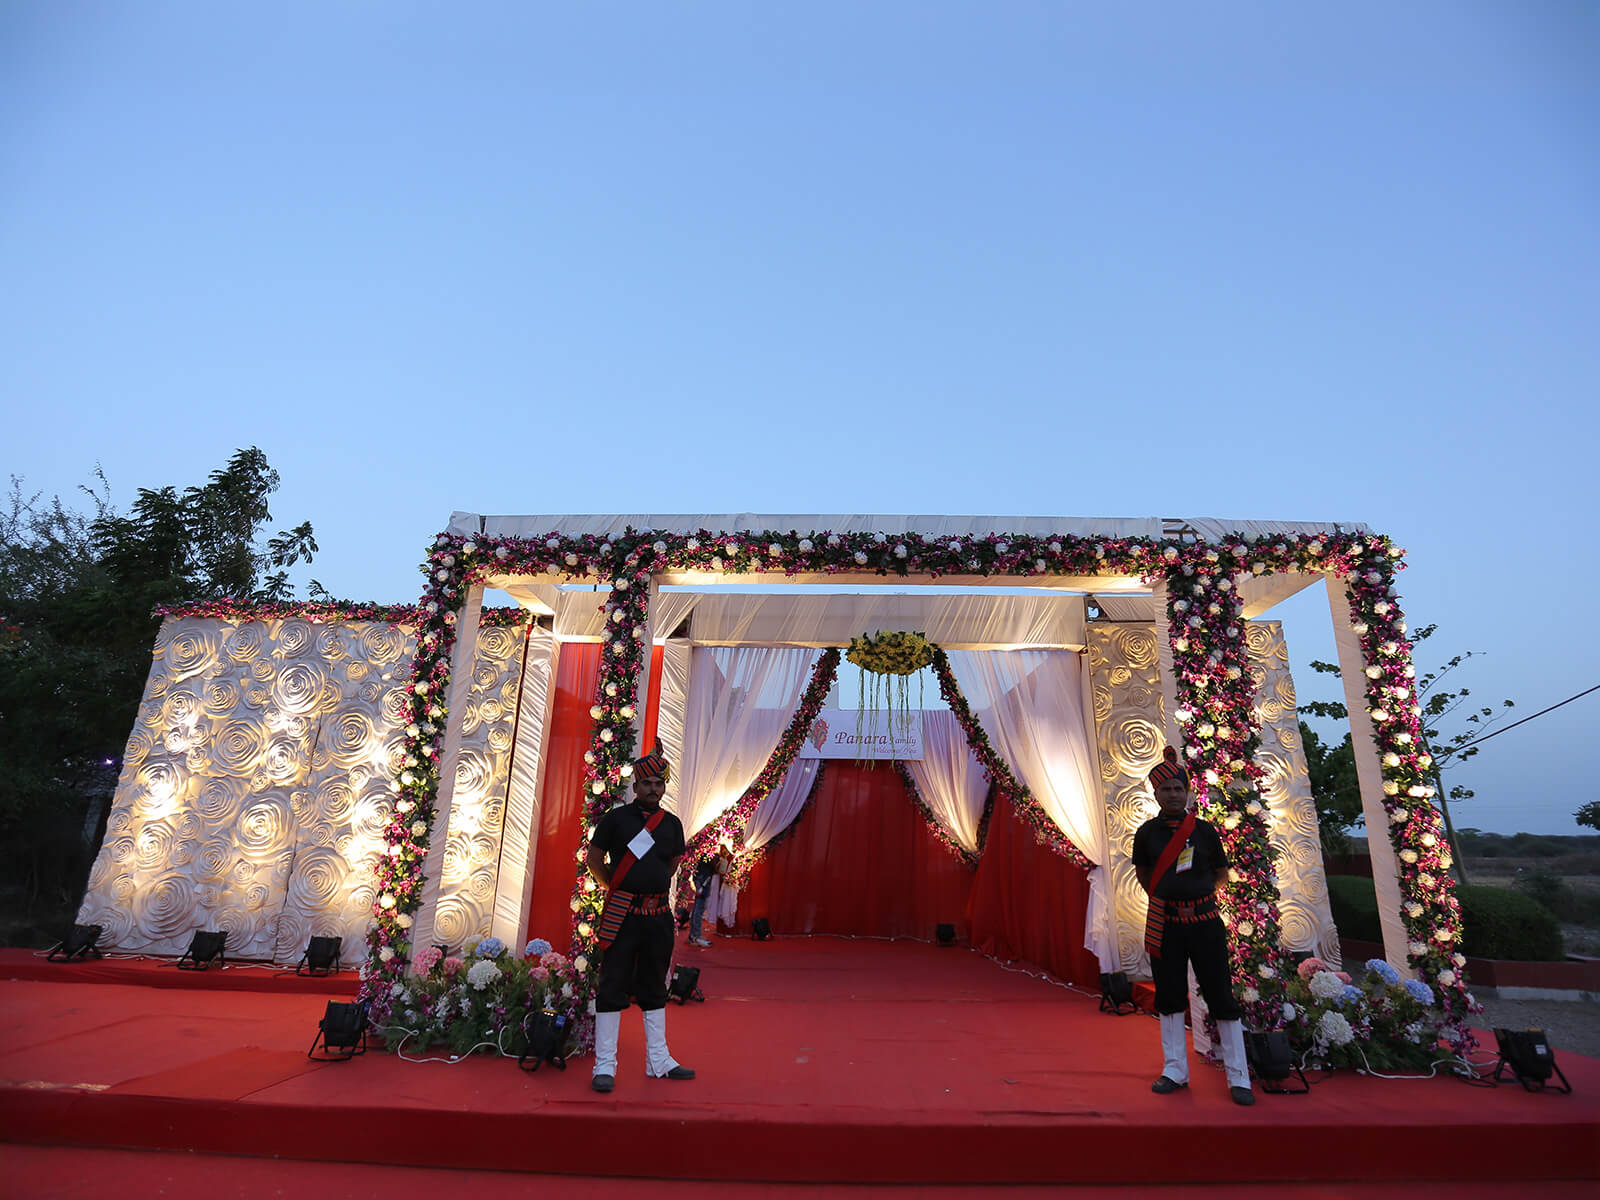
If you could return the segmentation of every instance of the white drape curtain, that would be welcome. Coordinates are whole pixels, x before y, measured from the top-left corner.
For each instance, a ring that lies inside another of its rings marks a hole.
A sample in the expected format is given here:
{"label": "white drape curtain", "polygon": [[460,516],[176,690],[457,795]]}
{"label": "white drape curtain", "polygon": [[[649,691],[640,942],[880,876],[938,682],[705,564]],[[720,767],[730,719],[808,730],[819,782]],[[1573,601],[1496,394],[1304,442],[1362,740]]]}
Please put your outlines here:
{"label": "white drape curtain", "polygon": [[924,800],[942,826],[968,851],[976,853],[979,826],[988,785],[981,766],[972,754],[965,735],[953,713],[946,709],[924,710],[922,718],[923,754],[922,760],[907,760],[906,765]]}
{"label": "white drape curtain", "polygon": [[684,732],[683,760],[677,788],[677,812],[687,835],[691,836],[733,804],[761,771],[795,711],[818,656],[815,649],[743,646],[739,647],[695,647],[692,652]]}
{"label": "white drape curtain", "polygon": [[745,846],[751,850],[758,850],[789,827],[795,820],[810,793],[823,759],[795,759],[782,782],[765,797],[750,821],[745,832]]}
{"label": "white drape curtain", "polygon": [[975,715],[995,749],[1060,828],[1096,866],[1091,872],[1085,944],[1095,954],[1106,972],[1118,969],[1107,866],[1108,846],[1103,807],[1098,795],[1095,761],[1084,704],[1079,656],[1061,651],[951,651],[950,665]]}

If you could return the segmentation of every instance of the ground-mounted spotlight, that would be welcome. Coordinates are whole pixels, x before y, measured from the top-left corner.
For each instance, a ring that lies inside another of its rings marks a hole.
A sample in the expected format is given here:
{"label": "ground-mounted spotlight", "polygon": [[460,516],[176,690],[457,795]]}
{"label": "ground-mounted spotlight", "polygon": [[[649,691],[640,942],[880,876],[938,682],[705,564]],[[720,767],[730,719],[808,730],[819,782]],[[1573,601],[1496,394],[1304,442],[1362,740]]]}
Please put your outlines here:
{"label": "ground-mounted spotlight", "polygon": [[701,968],[679,965],[674,967],[669,987],[669,996],[676,999],[683,1006],[690,1000],[704,1002],[705,996],[698,986]]}
{"label": "ground-mounted spotlight", "polygon": [[313,936],[310,940],[307,948],[296,968],[296,975],[325,976],[338,971],[342,945],[342,937]]}
{"label": "ground-mounted spotlight", "polygon": [[364,1003],[329,1002],[307,1055],[311,1059],[322,1061],[345,1061],[365,1052],[365,1039],[369,1021],[368,1006]]}
{"label": "ground-mounted spotlight", "polygon": [[1499,1058],[1492,1078],[1497,1084],[1508,1067],[1524,1089],[1531,1092],[1542,1091],[1553,1076],[1561,1080],[1556,1090],[1567,1094],[1573,1089],[1556,1063],[1554,1054],[1543,1029],[1512,1030],[1498,1027],[1494,1032],[1498,1046]]}
{"label": "ground-mounted spotlight", "polygon": [[757,917],[752,920],[751,928],[753,940],[762,941],[769,940],[772,936],[769,918]]}
{"label": "ground-mounted spotlight", "polygon": [[196,931],[187,950],[181,955],[176,965],[179,969],[192,970],[206,970],[214,960],[219,961],[222,966],[226,968],[225,947],[228,935],[226,931]]}
{"label": "ground-mounted spotlight", "polygon": [[[1261,1032],[1249,1031],[1245,1033],[1246,1056],[1253,1074],[1262,1084],[1263,1091],[1273,1094],[1295,1095],[1309,1092],[1309,1085],[1294,1058],[1288,1036],[1283,1030]],[[1292,1077],[1299,1079],[1300,1087],[1292,1088],[1286,1085]]]}
{"label": "ground-mounted spotlight", "polygon": [[956,939],[956,930],[954,924],[948,923],[940,923],[936,925],[935,936],[936,943],[941,946],[954,946]]}
{"label": "ground-mounted spotlight", "polygon": [[524,1020],[523,1027],[526,1045],[518,1060],[518,1066],[527,1071],[536,1071],[547,1061],[562,1071],[566,1069],[566,1052],[571,1030],[566,1015],[550,1008],[530,1013]]}
{"label": "ground-mounted spotlight", "polygon": [[1132,984],[1125,972],[1100,973],[1100,1011],[1120,1016],[1130,1014],[1138,1010],[1133,998]]}
{"label": "ground-mounted spotlight", "polygon": [[103,925],[91,925],[75,924],[71,932],[61,939],[47,954],[47,959],[53,961],[72,961],[76,959],[99,958],[103,957],[96,944],[103,931]]}

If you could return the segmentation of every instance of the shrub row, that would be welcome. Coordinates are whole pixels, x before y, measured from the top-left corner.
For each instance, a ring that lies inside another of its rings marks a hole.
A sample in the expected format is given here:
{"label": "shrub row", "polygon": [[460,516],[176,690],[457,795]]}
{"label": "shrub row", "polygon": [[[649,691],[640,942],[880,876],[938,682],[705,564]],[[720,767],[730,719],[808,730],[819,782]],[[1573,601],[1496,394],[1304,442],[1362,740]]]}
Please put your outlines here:
{"label": "shrub row", "polygon": [[[1469,957],[1533,961],[1557,961],[1564,957],[1558,920],[1548,909],[1529,897],[1507,889],[1483,885],[1458,886],[1456,894],[1462,906],[1464,931],[1462,951]],[[1382,940],[1377,902],[1372,880],[1355,876],[1329,876],[1327,880],[1332,915],[1341,936],[1375,942]]]}

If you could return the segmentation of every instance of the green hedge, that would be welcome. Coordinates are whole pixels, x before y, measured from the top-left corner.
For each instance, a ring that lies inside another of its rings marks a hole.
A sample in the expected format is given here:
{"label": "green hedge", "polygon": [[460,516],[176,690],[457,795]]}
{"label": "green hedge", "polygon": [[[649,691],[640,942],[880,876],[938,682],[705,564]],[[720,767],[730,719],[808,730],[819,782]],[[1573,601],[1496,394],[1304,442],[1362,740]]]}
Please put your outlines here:
{"label": "green hedge", "polygon": [[1332,875],[1327,877],[1330,908],[1337,929],[1341,937],[1380,943],[1382,938],[1373,881],[1363,876]]}
{"label": "green hedge", "polygon": [[1560,929],[1556,916],[1532,898],[1508,889],[1484,885],[1470,885],[1456,889],[1462,906],[1464,931],[1463,950],[1469,957],[1535,961],[1558,961],[1565,958]]}
{"label": "green hedge", "polygon": [[[1464,932],[1462,951],[1470,957],[1535,961],[1558,961],[1564,957],[1558,920],[1548,909],[1526,896],[1504,888],[1482,885],[1467,885],[1455,890],[1462,908]],[[1331,912],[1341,937],[1381,943],[1382,937],[1373,881],[1359,876],[1329,876],[1327,880]]]}

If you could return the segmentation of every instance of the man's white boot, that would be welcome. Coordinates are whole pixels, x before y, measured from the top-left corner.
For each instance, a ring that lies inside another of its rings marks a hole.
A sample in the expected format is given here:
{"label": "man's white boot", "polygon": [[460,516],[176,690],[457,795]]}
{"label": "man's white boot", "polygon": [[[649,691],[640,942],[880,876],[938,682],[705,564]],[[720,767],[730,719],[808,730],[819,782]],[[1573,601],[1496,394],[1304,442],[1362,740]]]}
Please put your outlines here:
{"label": "man's white boot", "polygon": [[1151,1089],[1159,1094],[1169,1093],[1187,1085],[1189,1076],[1187,1037],[1184,1012],[1159,1015],[1163,1061],[1162,1073]]}
{"label": "man's white boot", "polygon": [[694,1071],[679,1064],[673,1059],[668,1050],[666,1035],[665,1009],[642,1011],[646,1043],[646,1060],[647,1074],[653,1077],[682,1080],[694,1078]]}
{"label": "man's white boot", "polygon": [[1224,1066],[1231,1097],[1235,1103],[1246,1106],[1255,1104],[1255,1100],[1250,1081],[1249,1067],[1243,1037],[1242,1023],[1238,1019],[1217,1022]]}
{"label": "man's white boot", "polygon": [[616,1068],[621,1012],[601,1012],[595,1014],[595,1057],[592,1082],[593,1090],[601,1092],[613,1091]]}

